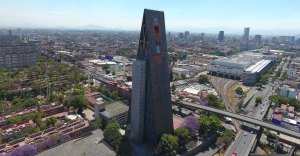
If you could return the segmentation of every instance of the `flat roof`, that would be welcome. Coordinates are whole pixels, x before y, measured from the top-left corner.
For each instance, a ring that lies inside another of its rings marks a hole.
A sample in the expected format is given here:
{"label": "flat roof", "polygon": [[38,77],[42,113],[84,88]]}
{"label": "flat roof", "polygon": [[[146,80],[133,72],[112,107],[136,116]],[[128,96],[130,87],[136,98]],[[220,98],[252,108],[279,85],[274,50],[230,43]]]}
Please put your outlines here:
{"label": "flat roof", "polygon": [[247,72],[249,72],[254,73],[259,72],[266,66],[271,62],[271,60],[267,60],[263,59],[257,62],[253,65],[252,65],[245,70]]}
{"label": "flat roof", "polygon": [[105,103],[104,104],[105,110],[99,113],[108,118],[114,117],[120,114],[128,112],[129,108],[128,106],[123,103],[119,101],[115,101],[117,102]]}
{"label": "flat roof", "polygon": [[236,55],[232,55],[231,57],[226,57],[214,60],[213,60],[211,64],[219,65],[231,68],[241,68],[243,69],[248,67],[252,64],[256,62],[261,59],[262,59],[263,55],[258,53],[247,52],[243,52]]}
{"label": "flat roof", "polygon": [[200,90],[193,88],[188,87],[190,88],[185,88],[183,91],[193,94],[195,94],[195,95],[199,93],[200,91]]}

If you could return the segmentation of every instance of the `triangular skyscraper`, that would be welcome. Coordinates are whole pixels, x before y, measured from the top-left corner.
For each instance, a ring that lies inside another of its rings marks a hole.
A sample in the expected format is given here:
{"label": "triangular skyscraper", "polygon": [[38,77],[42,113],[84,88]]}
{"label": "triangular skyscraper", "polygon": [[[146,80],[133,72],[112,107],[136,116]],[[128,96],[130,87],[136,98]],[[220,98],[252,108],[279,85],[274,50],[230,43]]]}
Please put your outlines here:
{"label": "triangular skyscraper", "polygon": [[156,11],[145,9],[144,12],[142,26],[140,35],[138,51],[136,60],[133,64],[133,87],[132,92],[131,115],[131,139],[136,142],[141,142],[145,139],[149,140],[152,142],[157,143],[162,133],[172,133],[173,131],[172,109],[169,77],[168,58],[165,26],[164,17],[164,13],[160,11]]}

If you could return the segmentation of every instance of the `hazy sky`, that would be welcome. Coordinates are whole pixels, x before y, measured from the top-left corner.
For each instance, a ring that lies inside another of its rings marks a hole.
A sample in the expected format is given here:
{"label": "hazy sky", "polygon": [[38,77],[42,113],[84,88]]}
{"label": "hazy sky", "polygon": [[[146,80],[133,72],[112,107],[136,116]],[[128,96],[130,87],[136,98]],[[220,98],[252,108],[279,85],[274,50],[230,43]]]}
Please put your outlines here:
{"label": "hazy sky", "polygon": [[188,29],[195,30],[200,30],[206,28],[210,28],[239,29],[243,32],[243,27],[249,27],[253,30],[276,29],[283,29],[300,30],[300,0],[0,0],[0,26],[5,27],[57,27],[61,26],[66,27],[78,27],[92,25],[100,26],[109,29],[139,30],[141,24],[143,9],[146,8],[165,11],[166,27],[170,30],[184,30]]}

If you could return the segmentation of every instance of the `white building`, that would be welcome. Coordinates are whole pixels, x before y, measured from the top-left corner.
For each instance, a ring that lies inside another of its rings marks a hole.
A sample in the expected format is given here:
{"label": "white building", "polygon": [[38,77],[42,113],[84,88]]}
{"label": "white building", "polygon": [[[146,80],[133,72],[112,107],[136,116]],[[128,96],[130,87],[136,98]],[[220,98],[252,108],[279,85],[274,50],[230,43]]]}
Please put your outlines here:
{"label": "white building", "polygon": [[177,67],[173,67],[173,74],[178,75],[176,76],[189,75],[190,71],[186,69]]}
{"label": "white building", "polygon": [[289,68],[287,72],[288,78],[296,78],[297,76],[297,69],[291,68]]}
{"label": "white building", "polygon": [[234,55],[230,57],[227,57],[214,60],[207,66],[208,74],[213,75],[224,77],[226,78],[242,80],[244,84],[253,85],[272,65],[276,60],[277,59],[273,56],[269,56],[263,55],[259,53],[245,52],[244,52],[237,55]]}

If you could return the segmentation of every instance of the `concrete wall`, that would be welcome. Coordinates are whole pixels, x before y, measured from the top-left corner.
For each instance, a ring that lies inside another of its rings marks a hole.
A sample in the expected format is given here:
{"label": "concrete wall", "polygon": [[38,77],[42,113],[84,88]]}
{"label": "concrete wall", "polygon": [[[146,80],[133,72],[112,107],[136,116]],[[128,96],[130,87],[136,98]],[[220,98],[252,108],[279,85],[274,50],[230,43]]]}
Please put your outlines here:
{"label": "concrete wall", "polygon": [[133,71],[132,69],[133,75],[132,93],[131,110],[131,137],[130,135],[131,140],[138,143],[142,141],[144,133],[143,131],[144,127],[144,118],[145,100],[146,72],[146,62],[144,61],[138,60],[133,63]]}

